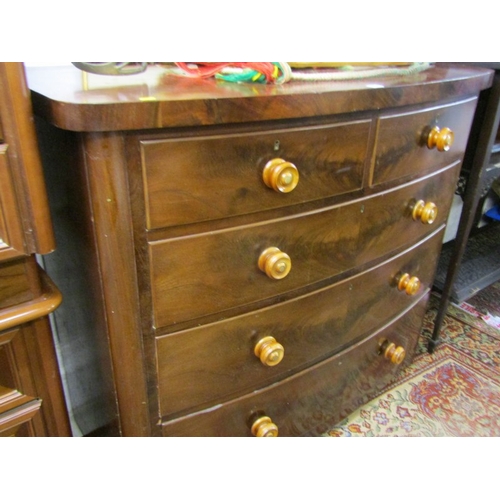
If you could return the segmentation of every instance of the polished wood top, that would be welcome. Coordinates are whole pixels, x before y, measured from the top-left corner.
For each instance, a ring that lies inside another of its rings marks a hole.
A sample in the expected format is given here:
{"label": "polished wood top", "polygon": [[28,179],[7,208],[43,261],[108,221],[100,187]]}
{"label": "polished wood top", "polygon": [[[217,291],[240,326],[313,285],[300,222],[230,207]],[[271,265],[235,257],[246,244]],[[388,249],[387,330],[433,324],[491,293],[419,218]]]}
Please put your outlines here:
{"label": "polished wood top", "polygon": [[138,75],[118,76],[89,75],[71,66],[27,68],[29,86],[31,90],[35,112],[57,126],[67,130],[88,132],[130,130],[236,123],[324,116],[340,113],[388,108],[395,106],[416,104],[476,93],[491,86],[493,70],[462,66],[444,66],[438,65],[411,76],[386,77],[338,82],[308,82],[294,81],[284,84],[244,84],[207,80],[195,80],[166,74],[162,66],[150,66],[146,72]]}

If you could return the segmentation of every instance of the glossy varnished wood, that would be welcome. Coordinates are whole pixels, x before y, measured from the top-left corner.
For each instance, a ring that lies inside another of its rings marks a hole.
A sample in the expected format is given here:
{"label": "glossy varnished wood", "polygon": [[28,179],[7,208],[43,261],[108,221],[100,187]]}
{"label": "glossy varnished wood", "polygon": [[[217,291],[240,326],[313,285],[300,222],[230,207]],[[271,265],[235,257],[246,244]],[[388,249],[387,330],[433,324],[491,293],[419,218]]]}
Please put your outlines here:
{"label": "glossy varnished wood", "polygon": [[14,425],[15,435],[30,436],[67,436],[71,434],[51,328],[47,316],[57,308],[61,301],[61,293],[51,279],[45,274],[37,263],[35,254],[46,254],[54,251],[55,243],[30,100],[22,63],[0,63],[0,262],[0,386],[8,388],[8,392],[16,397],[20,405],[17,409],[11,409],[0,415],[0,426],[4,435],[10,435],[9,425]]}
{"label": "glossy varnished wood", "polygon": [[62,294],[47,274],[39,267],[41,293],[34,296],[31,300],[27,300],[23,302],[18,302],[14,305],[0,309],[0,331],[14,327],[46,316],[53,312],[60,304],[62,300]]}
{"label": "glossy varnished wood", "polygon": [[[215,219],[260,211],[336,195],[361,189],[367,154],[371,120],[349,123],[334,123],[330,125],[289,130],[273,130],[269,132],[239,133],[235,135],[222,134],[202,137],[183,136],[160,140],[141,140],[141,152],[144,177],[148,229]],[[296,166],[299,173],[299,181],[297,187],[289,193],[279,193],[266,186],[263,181],[264,166],[274,158],[282,158]]]}
{"label": "glossy varnished wood", "polygon": [[[359,260],[369,260],[384,253],[388,246],[395,248],[408,244],[422,237],[430,231],[432,227],[446,222],[448,217],[459,173],[460,163],[457,161],[439,171],[402,185],[400,188],[379,193],[368,200],[368,203],[364,203],[364,209],[360,232],[362,239],[359,243]],[[437,216],[432,224],[424,224],[419,220],[414,220],[412,216],[412,209],[418,200],[435,203],[437,207]]]}
{"label": "glossy varnished wood", "polygon": [[120,431],[127,435],[147,436],[152,432],[148,412],[144,367],[142,357],[143,352],[140,320],[137,308],[139,300],[136,282],[137,277],[130,219],[130,210],[128,194],[128,182],[123,153],[123,138],[117,134],[89,134],[84,139],[83,145],[85,153],[83,160],[90,197],[87,201],[89,209],[95,219],[94,232],[94,243],[99,256],[98,269],[93,269],[94,274],[97,271],[102,282],[96,283],[96,291],[103,294],[104,301],[96,304],[96,314],[103,314],[102,320],[106,324],[110,334],[111,358],[114,370],[121,375],[115,378],[118,404],[128,406],[129,410],[121,415]]}
{"label": "glossy varnished wood", "polygon": [[8,153],[9,149],[8,145],[4,144],[0,144],[0,242],[0,260],[10,259],[27,254],[27,251],[24,239],[24,234],[21,215],[18,208],[15,186],[13,182],[12,171]]}
{"label": "glossy varnished wood", "polygon": [[17,260],[0,263],[0,310],[4,308],[19,304],[34,299],[35,293],[31,285],[27,268],[30,264],[24,260]]}
{"label": "glossy varnished wood", "polygon": [[66,437],[72,435],[68,419],[66,404],[63,396],[58,364],[52,338],[52,332],[48,318],[43,316],[28,323],[0,332],[0,381],[8,386],[31,398],[36,398],[41,404],[41,408],[25,428],[26,435],[37,437],[49,436],[54,437]]}
{"label": "glossy varnished wood", "polygon": [[[382,265],[314,293],[211,325],[166,335],[157,339],[160,409],[163,418],[192,408],[199,409],[242,393],[261,388],[268,383],[284,377],[331,355],[355,340],[363,337],[381,327],[421,298],[431,286],[437,257],[443,234],[441,228],[432,237]],[[285,348],[284,359],[274,367],[264,366],[254,354],[254,348],[258,341],[267,336],[272,336]],[[421,287],[418,293],[410,297],[396,288],[396,278],[402,271],[420,277]]]}
{"label": "glossy varnished wood", "polygon": [[[465,150],[473,117],[477,102],[477,98],[471,98],[464,101],[443,106],[431,107],[403,113],[385,114],[379,118],[373,173],[371,182],[375,185],[412,175],[421,174],[436,170],[462,158]],[[435,125],[442,127],[453,126],[454,141],[449,151],[444,152],[428,148],[425,142],[428,131]]]}
{"label": "glossy varnished wood", "polygon": [[79,69],[69,68],[32,68],[29,73],[30,88],[34,91],[33,100],[36,111],[62,129],[77,131],[110,131],[253,122],[314,117],[424,103],[455,97],[476,94],[491,83],[492,73],[486,70],[450,67],[434,67],[419,74],[406,77],[384,77],[369,80],[334,82],[294,82],[285,85],[233,84],[211,80],[204,81],[159,75],[158,71],[152,70],[131,82],[118,78],[97,78],[94,86],[86,86]]}
{"label": "glossy varnished wood", "polygon": [[29,435],[27,430],[23,428],[28,426],[31,420],[39,410],[41,405],[41,401],[35,398],[23,395],[17,390],[0,386],[0,437],[10,437],[18,435]]}
{"label": "glossy varnished wood", "polygon": [[[325,431],[362,404],[367,401],[366,388],[373,390],[382,388],[407,364],[415,350],[425,310],[426,301],[424,296],[421,301],[391,324],[335,356],[326,360],[279,383],[251,393],[223,404],[217,405],[183,418],[163,422],[163,435],[168,436],[251,436],[250,428],[253,421],[261,415],[269,415],[278,427],[280,436],[299,436],[307,434],[318,434]],[[408,361],[401,365],[390,364],[379,352],[380,343],[383,338],[388,338],[404,347],[409,354]]]}
{"label": "glossy varnished wood", "polygon": [[[360,265],[377,259],[390,250],[412,244],[431,231],[432,227],[412,220],[411,213],[412,200],[425,199],[438,200],[440,206],[435,224],[440,225],[446,220],[458,171],[457,164],[425,179],[410,183],[383,195],[370,196],[351,203],[291,218],[271,221],[233,229],[150,243],[152,296],[155,324],[157,328],[218,312],[222,313],[234,307],[271,297],[317,282],[329,279]],[[257,264],[260,253],[269,247],[277,247],[291,256],[292,268],[288,276],[280,280],[272,280],[259,270]]]}
{"label": "glossy varnished wood", "polygon": [[[33,118],[33,112],[25,75],[23,63],[1,63],[0,68],[0,119],[2,123],[3,138],[17,196],[17,203],[20,213],[24,244],[23,248],[26,253],[34,253],[45,254],[54,250],[55,242],[48,203],[43,172],[38,150],[37,138]],[[9,219],[14,210],[13,205],[9,207]],[[5,184],[2,176],[2,191]]]}

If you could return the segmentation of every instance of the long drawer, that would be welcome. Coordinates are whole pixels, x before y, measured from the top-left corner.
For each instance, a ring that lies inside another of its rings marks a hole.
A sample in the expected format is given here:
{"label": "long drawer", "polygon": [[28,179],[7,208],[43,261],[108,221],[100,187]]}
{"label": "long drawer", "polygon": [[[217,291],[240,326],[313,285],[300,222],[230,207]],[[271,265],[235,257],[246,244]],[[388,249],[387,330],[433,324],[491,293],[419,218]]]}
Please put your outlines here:
{"label": "long drawer", "polygon": [[[368,154],[368,143],[371,120],[358,121],[297,129],[273,130],[269,132],[180,137],[158,140],[142,140],[140,144],[148,229],[216,219],[297,204],[356,190],[362,188],[363,172]],[[272,163],[267,170],[266,178],[271,181],[269,186],[264,181],[264,167],[272,160],[284,160]]]}
{"label": "long drawer", "polygon": [[281,382],[233,400],[175,420],[163,422],[163,436],[251,436],[252,423],[266,415],[277,425],[279,436],[298,436],[306,434],[317,434],[325,431],[372,397],[392,379],[406,363],[397,365],[390,362],[380,351],[385,339],[405,349],[410,359],[415,350],[427,301],[427,294],[412,309],[385,328],[338,354]]}
{"label": "long drawer", "polygon": [[[154,325],[158,328],[215,313],[219,313],[240,305],[248,304],[330,278],[384,256],[387,252],[405,248],[423,238],[446,220],[458,172],[458,163],[442,171],[388,192],[362,198],[356,201],[293,217],[186,237],[151,242],[149,246]],[[413,219],[412,208],[417,200],[434,201],[438,208],[433,225]],[[269,267],[259,267],[263,253],[271,249],[277,249],[282,253],[276,254],[276,265],[271,269],[278,278],[268,276]],[[283,279],[279,274],[281,269],[288,273]]]}
{"label": "long drawer", "polygon": [[[278,378],[282,378],[339,350],[343,347],[379,328],[420,299],[431,286],[437,257],[443,235],[442,226],[432,236],[385,263],[330,287],[271,307],[206,326],[166,335],[157,339],[158,387],[161,415],[165,417],[194,407],[199,408],[229,398],[232,394],[260,387]],[[414,280],[419,279],[420,287],[412,287],[410,280]],[[266,348],[254,350],[259,343],[266,343]],[[276,365],[277,356],[284,356]]]}
{"label": "long drawer", "polygon": [[[432,171],[443,167],[456,160],[461,160],[464,154],[477,102],[476,97],[467,100],[451,104],[402,113],[384,115],[379,119],[372,184],[375,185],[407,176]],[[450,130],[453,135],[453,142],[447,149],[447,140],[450,136],[446,129]],[[428,146],[429,134],[433,135]]]}

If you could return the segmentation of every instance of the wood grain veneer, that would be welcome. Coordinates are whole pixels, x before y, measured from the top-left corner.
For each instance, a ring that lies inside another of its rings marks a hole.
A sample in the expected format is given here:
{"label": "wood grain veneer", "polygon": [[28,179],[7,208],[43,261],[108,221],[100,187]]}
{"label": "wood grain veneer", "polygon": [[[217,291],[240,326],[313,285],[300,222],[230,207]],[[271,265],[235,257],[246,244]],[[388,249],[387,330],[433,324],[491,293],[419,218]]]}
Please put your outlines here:
{"label": "wood grain veneer", "polygon": [[[221,218],[250,213],[303,202],[357,190],[362,188],[371,122],[365,120],[351,123],[335,123],[325,126],[302,128],[291,130],[273,130],[267,133],[257,132],[232,136],[227,134],[204,137],[191,137],[141,141],[147,212],[148,229]],[[282,158],[296,166],[299,172],[299,183],[293,191],[277,196],[273,190],[263,185],[262,172],[266,163],[274,158]]]}

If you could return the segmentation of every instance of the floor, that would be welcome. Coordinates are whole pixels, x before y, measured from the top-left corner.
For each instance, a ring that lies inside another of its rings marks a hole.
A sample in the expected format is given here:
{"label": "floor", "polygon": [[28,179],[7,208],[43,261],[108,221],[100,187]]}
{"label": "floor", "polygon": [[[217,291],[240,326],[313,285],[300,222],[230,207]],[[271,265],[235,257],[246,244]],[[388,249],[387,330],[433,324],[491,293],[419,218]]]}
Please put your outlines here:
{"label": "floor", "polygon": [[485,437],[500,436],[500,281],[459,306],[451,304],[443,324],[442,341],[432,356],[427,353],[426,346],[432,331],[437,308],[437,296],[432,296],[426,317],[418,354],[415,360],[385,392],[359,409],[331,430],[325,435],[335,437],[383,437],[388,436],[411,437]]}

